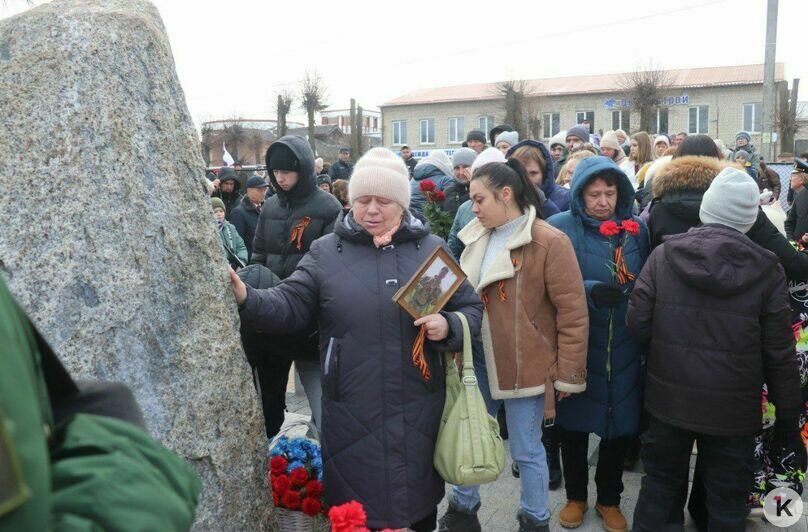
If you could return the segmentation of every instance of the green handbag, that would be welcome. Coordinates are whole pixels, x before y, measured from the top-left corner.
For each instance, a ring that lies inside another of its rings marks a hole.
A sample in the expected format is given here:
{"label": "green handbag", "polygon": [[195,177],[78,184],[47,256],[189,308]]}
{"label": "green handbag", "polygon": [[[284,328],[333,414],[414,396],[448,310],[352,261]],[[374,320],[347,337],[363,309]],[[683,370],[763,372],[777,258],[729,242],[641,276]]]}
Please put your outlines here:
{"label": "green handbag", "polygon": [[445,354],[446,378],[446,398],[434,454],[434,467],[443,479],[450,484],[461,486],[478,485],[495,481],[503,470],[506,462],[504,446],[496,419],[488,414],[483,398],[479,389],[473,366],[471,335],[466,317],[462,313],[456,312],[463,328],[463,361],[462,380],[458,373],[457,367],[451,354]]}

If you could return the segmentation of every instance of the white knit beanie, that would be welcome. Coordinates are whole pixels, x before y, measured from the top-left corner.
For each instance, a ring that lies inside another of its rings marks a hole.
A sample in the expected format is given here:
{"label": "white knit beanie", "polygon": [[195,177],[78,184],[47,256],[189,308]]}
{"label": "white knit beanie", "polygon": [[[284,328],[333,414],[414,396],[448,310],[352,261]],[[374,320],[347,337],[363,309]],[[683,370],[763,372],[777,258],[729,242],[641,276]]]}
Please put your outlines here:
{"label": "white knit beanie", "polygon": [[355,164],[348,188],[349,200],[352,204],[357,198],[365,196],[378,196],[396,202],[406,210],[410,207],[410,193],[409,172],[402,159],[386,148],[377,147],[370,150]]}
{"label": "white knit beanie", "polygon": [[472,173],[478,168],[486,164],[494,162],[500,162],[505,163],[507,160],[500,150],[496,148],[491,147],[486,149],[478,155],[471,167]]}
{"label": "white knit beanie", "polygon": [[613,131],[607,131],[604,135],[600,142],[600,148],[608,148],[616,150],[622,149],[618,140],[616,133]]}
{"label": "white knit beanie", "polygon": [[746,173],[732,167],[726,167],[714,178],[708,190],[704,193],[700,209],[700,221],[705,224],[719,224],[735,229],[744,234],[750,230],[756,221],[760,199],[760,193],[757,183]]}

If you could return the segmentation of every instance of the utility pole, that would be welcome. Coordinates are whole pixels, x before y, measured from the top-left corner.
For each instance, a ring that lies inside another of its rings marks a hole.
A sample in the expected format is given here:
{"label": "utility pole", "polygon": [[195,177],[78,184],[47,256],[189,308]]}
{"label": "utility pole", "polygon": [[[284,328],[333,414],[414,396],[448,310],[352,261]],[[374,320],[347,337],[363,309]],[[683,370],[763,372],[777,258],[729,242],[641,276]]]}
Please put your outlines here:
{"label": "utility pole", "polygon": [[779,0],[767,0],[767,11],[765,44],[764,80],[762,106],[762,149],[761,154],[768,163],[773,160],[773,147],[772,136],[775,120],[775,67],[777,32],[777,23]]}

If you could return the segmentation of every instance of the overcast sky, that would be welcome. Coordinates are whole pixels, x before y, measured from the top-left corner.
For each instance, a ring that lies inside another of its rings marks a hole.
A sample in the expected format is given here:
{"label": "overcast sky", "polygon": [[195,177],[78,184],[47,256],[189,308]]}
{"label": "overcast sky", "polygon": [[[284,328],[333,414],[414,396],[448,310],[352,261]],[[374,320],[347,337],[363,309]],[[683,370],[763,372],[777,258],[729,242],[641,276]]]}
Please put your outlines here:
{"label": "overcast sky", "polygon": [[[195,123],[220,117],[273,118],[276,93],[286,87],[296,90],[306,70],[317,70],[326,82],[330,107],[347,109],[351,96],[368,109],[411,91],[425,87],[517,79],[626,72],[651,62],[666,69],[763,63],[767,0],[686,0],[663,2],[640,0],[605,0],[474,2],[408,0],[403,2],[308,0],[269,2],[257,0],[155,0],[168,32],[182,85]],[[777,61],[786,63],[786,78],[800,77],[803,83],[800,100],[808,99],[808,0],[780,0]],[[25,8],[23,1],[12,2],[0,11],[4,15]]]}

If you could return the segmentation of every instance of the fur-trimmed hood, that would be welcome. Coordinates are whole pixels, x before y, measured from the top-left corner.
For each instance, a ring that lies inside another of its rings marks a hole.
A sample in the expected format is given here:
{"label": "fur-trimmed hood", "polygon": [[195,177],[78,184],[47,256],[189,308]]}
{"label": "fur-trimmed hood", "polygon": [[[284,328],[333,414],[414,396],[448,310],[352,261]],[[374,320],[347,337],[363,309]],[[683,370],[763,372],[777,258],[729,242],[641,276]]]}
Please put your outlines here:
{"label": "fur-trimmed hood", "polygon": [[670,192],[693,192],[702,193],[707,190],[715,177],[727,164],[713,157],[699,156],[685,156],[673,159],[661,169],[659,173],[654,176],[653,183],[653,198],[661,198]]}

